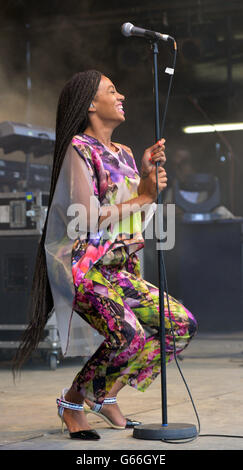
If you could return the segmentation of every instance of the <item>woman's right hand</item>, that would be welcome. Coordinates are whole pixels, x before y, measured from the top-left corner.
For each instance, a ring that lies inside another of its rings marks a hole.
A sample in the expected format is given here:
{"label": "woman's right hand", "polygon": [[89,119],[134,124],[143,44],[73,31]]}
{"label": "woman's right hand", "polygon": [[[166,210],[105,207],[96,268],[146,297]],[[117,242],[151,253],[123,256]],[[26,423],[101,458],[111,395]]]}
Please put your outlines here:
{"label": "woman's right hand", "polygon": [[[153,202],[157,200],[157,195],[156,172],[156,166],[154,166],[154,167],[147,175],[142,177],[140,181],[140,183],[138,187],[138,194],[139,196],[143,195],[148,201]],[[167,187],[167,175],[165,170],[163,166],[158,166],[158,188],[160,193],[163,190]]]}

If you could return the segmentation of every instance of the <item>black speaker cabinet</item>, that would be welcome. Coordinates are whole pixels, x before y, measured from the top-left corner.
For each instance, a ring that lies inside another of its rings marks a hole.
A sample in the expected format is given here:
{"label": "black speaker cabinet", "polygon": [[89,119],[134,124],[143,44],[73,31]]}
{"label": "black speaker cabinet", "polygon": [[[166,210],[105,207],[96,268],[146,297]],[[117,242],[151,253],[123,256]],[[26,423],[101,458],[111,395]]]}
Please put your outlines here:
{"label": "black speaker cabinet", "polygon": [[0,325],[18,325],[27,324],[29,320],[27,316],[27,306],[29,301],[36,256],[40,235],[35,235],[31,236],[1,236],[0,241]]}
{"label": "black speaker cabinet", "polygon": [[[207,332],[222,333],[243,331],[243,219],[234,219],[205,223],[187,223],[177,222],[176,227],[175,246],[172,250],[164,251],[164,257],[166,269],[169,293],[181,301],[197,318],[200,332]],[[158,286],[158,254],[155,248],[155,242],[147,240],[144,252],[144,278]]]}

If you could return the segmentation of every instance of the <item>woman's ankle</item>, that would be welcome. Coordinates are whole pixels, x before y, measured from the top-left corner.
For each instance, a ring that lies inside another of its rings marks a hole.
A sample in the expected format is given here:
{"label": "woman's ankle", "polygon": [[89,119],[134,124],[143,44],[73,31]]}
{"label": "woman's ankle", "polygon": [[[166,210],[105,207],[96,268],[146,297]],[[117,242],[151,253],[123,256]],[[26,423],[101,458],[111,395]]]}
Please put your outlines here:
{"label": "woman's ankle", "polygon": [[65,400],[69,402],[74,403],[82,404],[84,401],[84,396],[78,392],[75,391],[70,388],[66,394],[65,396]]}

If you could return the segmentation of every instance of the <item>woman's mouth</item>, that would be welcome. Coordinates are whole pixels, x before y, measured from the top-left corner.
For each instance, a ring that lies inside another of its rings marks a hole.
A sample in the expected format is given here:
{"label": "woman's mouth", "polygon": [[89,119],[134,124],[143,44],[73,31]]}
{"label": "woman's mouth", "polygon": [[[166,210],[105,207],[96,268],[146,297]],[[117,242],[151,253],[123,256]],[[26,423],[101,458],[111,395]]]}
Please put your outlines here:
{"label": "woman's mouth", "polygon": [[123,107],[123,106],[124,105],[121,104],[117,105],[117,107],[118,111],[122,113],[123,114],[125,114]]}

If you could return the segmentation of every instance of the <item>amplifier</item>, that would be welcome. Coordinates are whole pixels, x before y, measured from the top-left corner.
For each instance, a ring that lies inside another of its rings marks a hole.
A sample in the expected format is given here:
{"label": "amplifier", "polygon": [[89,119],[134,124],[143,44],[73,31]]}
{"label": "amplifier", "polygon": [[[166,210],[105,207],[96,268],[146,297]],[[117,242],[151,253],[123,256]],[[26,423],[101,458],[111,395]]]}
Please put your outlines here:
{"label": "amplifier", "polygon": [[[16,151],[20,151],[25,153],[25,162],[11,161],[4,159],[0,159],[0,191],[4,190],[4,186],[8,186],[8,191],[13,190],[21,191],[27,188],[33,190],[48,191],[50,186],[51,176],[51,164],[44,165],[37,163],[36,159],[40,157],[53,154],[55,142],[55,134],[53,130],[49,128],[42,128],[28,124],[19,123],[8,121],[0,122],[0,147],[6,155],[7,154]],[[35,157],[34,161],[30,160]]]}
{"label": "amplifier", "polygon": [[0,193],[0,236],[11,236],[22,235],[20,236],[28,235],[41,234],[45,222],[48,206],[49,194],[38,190],[33,192],[10,192]]}
{"label": "amplifier", "polygon": [[0,315],[0,324],[15,325],[28,324],[29,320],[27,312],[34,270],[36,256],[40,235],[35,235],[31,236],[14,236],[13,237],[5,236],[0,236],[0,296],[1,300]]}
{"label": "amplifier", "polygon": [[[243,219],[238,218],[205,223],[178,223],[176,227],[175,246],[172,250],[164,251],[164,255],[169,293],[180,301],[195,315],[199,325],[199,332],[215,332],[219,333],[243,331]],[[156,246],[154,241],[147,240],[145,254],[145,279],[158,286],[158,267]]]}
{"label": "amplifier", "polygon": [[34,163],[30,163],[27,166],[26,162],[11,161],[0,159],[0,187],[7,184],[10,190],[15,189],[20,192],[22,183],[22,188],[26,188],[26,186],[23,186],[23,182],[28,178],[28,187],[34,190],[38,189],[44,191],[48,191],[50,186],[51,176],[51,166],[42,164]]}

